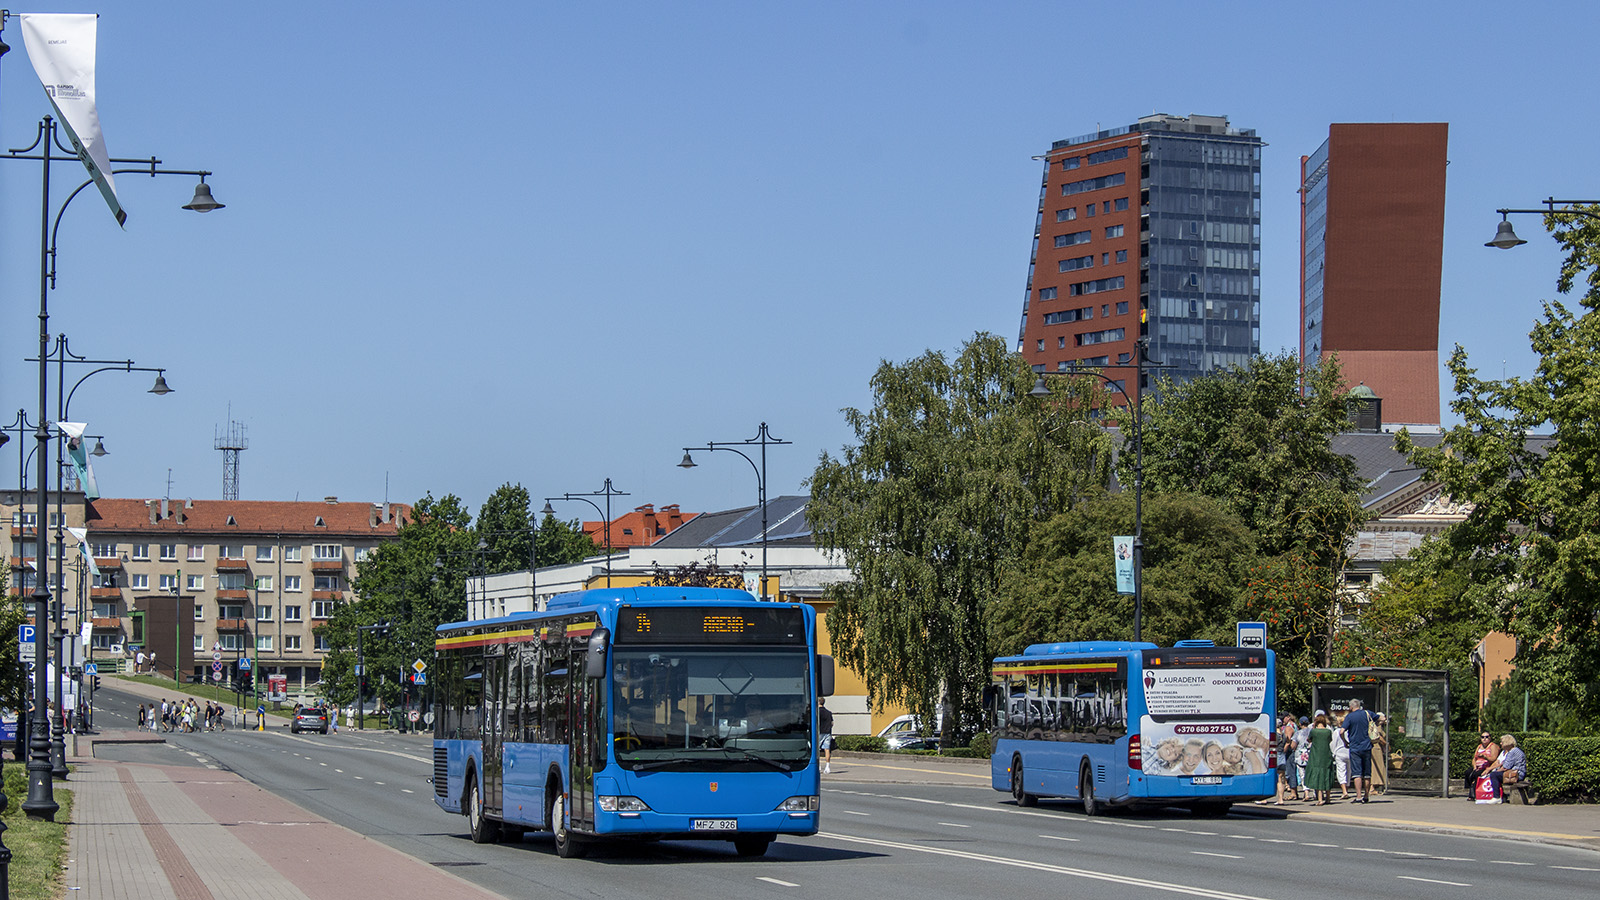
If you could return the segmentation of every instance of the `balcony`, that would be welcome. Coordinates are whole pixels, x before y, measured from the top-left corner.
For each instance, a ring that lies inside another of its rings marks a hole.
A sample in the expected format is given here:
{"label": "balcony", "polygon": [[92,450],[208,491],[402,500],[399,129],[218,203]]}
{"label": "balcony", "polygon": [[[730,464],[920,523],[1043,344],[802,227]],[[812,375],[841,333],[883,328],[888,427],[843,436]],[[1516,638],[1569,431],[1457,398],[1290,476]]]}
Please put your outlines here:
{"label": "balcony", "polygon": [[121,619],[118,617],[103,617],[97,616],[92,618],[92,626],[95,630],[116,631],[121,630]]}
{"label": "balcony", "polygon": [[35,557],[31,556],[11,556],[9,561],[11,569],[19,569],[32,568]]}
{"label": "balcony", "polygon": [[216,563],[215,569],[220,572],[229,572],[248,571],[248,564],[246,560],[238,558],[219,558]]}
{"label": "balcony", "polygon": [[217,600],[245,600],[249,598],[249,591],[246,589],[218,589],[215,593]]}
{"label": "balcony", "polygon": [[111,600],[120,599],[122,595],[122,590],[118,587],[90,587],[90,593],[91,599],[100,600]]}
{"label": "balcony", "polygon": [[311,568],[313,572],[342,572],[345,564],[342,558],[340,559],[316,559],[311,562]]}
{"label": "balcony", "polygon": [[248,629],[248,619],[244,618],[218,618],[216,627],[219,632],[242,632]]}
{"label": "balcony", "polygon": [[107,569],[118,570],[122,569],[122,562],[120,558],[115,556],[107,557],[96,556],[94,559],[96,567],[103,570]]}
{"label": "balcony", "polygon": [[313,590],[312,593],[313,600],[341,600],[343,595],[341,591],[333,590]]}

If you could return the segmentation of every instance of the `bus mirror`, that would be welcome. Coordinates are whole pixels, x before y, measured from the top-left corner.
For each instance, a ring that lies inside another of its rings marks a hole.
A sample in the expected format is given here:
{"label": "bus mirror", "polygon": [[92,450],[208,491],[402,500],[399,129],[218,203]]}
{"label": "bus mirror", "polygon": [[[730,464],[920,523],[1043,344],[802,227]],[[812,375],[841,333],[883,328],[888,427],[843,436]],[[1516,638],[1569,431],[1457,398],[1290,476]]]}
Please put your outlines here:
{"label": "bus mirror", "polygon": [[589,678],[604,678],[607,672],[607,653],[609,642],[609,630],[602,628],[597,628],[590,634],[585,657],[585,675]]}
{"label": "bus mirror", "polygon": [[817,654],[817,692],[819,696],[832,696],[834,692],[834,660],[830,655]]}

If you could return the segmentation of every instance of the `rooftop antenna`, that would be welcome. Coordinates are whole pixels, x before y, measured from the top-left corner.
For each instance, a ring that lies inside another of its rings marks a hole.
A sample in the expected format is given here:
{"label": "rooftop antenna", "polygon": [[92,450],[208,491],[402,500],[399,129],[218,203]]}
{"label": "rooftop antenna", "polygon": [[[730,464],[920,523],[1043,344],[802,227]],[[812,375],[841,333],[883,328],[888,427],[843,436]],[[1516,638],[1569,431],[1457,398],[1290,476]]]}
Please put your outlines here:
{"label": "rooftop antenna", "polygon": [[223,452],[223,500],[234,501],[239,499],[239,453],[249,447],[243,423],[231,420],[231,406],[230,408],[230,421],[225,432],[214,431],[214,448]]}
{"label": "rooftop antenna", "polygon": [[172,470],[169,466],[167,474],[167,486],[165,499],[170,501],[172,493]]}

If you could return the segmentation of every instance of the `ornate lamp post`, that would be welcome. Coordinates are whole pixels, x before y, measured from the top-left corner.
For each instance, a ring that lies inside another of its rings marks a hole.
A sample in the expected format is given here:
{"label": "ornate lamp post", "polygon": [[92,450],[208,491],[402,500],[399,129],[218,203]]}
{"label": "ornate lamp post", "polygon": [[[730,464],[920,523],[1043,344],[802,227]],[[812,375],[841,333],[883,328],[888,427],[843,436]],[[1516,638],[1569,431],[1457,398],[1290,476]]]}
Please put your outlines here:
{"label": "ornate lamp post", "polygon": [[[587,503],[596,509],[597,513],[604,517],[604,531],[606,547],[605,575],[607,588],[611,588],[611,557],[612,553],[611,534],[611,496],[630,496],[627,492],[618,491],[613,488],[611,479],[606,478],[602,490],[595,492],[567,493],[557,497],[545,497],[546,503],[540,514],[552,516],[556,514],[550,504],[555,500],[571,501],[580,500]],[[594,502],[590,497],[605,497],[604,509]]]}
{"label": "ornate lamp post", "polygon": [[[1600,200],[1557,200],[1552,197],[1545,199],[1546,209],[1499,209],[1495,211],[1502,215],[1502,222],[1498,224],[1495,238],[1485,243],[1485,247],[1493,247],[1501,249],[1510,249],[1528,243],[1516,235],[1508,218],[1510,214],[1571,215],[1600,219],[1600,213],[1590,210],[1570,208],[1581,205],[1589,206],[1600,205]],[[1565,209],[1556,209],[1557,205],[1569,207]]]}
{"label": "ornate lamp post", "polygon": [[[709,451],[723,450],[737,453],[751,465],[757,477],[758,501],[761,511],[761,539],[762,555],[760,593],[762,599],[767,599],[768,549],[768,522],[766,452],[768,446],[789,445],[793,442],[772,438],[766,422],[761,422],[755,437],[739,442],[708,442],[704,447],[684,448],[684,457],[677,466],[686,469],[696,467],[690,451],[703,449]],[[747,454],[737,448],[741,446],[749,447],[760,446],[760,465]]]}

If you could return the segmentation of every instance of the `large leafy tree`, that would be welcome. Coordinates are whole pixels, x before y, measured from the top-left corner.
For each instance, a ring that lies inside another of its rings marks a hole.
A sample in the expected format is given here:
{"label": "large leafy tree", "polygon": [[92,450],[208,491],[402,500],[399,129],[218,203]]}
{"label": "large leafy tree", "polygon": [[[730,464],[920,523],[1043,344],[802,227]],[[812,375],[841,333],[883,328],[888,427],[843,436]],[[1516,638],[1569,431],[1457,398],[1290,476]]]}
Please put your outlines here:
{"label": "large leafy tree", "polygon": [[352,586],[361,601],[340,603],[327,623],[317,630],[331,646],[323,668],[324,691],[339,703],[355,698],[357,627],[389,622],[390,627],[385,633],[367,632],[360,641],[367,673],[366,688],[391,705],[400,697],[401,677],[415,659],[431,659],[434,630],[439,624],[466,618],[465,579],[475,566],[476,539],[469,525],[471,519],[459,499],[451,494],[435,500],[430,493],[412,506],[412,520],[401,525],[397,540],[377,547],[358,563]]}
{"label": "large leafy tree", "polygon": [[580,561],[601,552],[592,538],[583,532],[579,519],[560,520],[551,515],[546,515],[539,525],[537,536],[537,560],[539,566],[563,565]]}
{"label": "large leafy tree", "polygon": [[525,570],[531,566],[535,522],[530,506],[530,494],[524,486],[506,483],[492,493],[480,508],[475,530],[484,547],[481,563],[487,573],[492,574]]}
{"label": "large leafy tree", "polygon": [[[1083,503],[1034,528],[1025,555],[1006,566],[990,617],[991,646],[996,656],[1020,653],[1027,644],[1038,642],[1132,639],[1133,597],[1117,594],[1111,535],[1133,533],[1133,498],[1125,493]],[[1233,513],[1213,499],[1191,494],[1153,496],[1143,509],[1147,536],[1144,558],[1144,638],[1166,646],[1179,639],[1208,638],[1219,642],[1232,639],[1246,572],[1255,558],[1254,538]]]}
{"label": "large leafy tree", "polygon": [[871,380],[873,408],[843,411],[857,441],[836,459],[824,452],[813,475],[808,517],[819,547],[841,553],[854,578],[828,590],[835,604],[827,618],[831,639],[841,662],[863,677],[872,700],[902,703],[931,722],[943,705],[955,712],[944,719],[947,729],[975,728],[980,716],[980,693],[991,657],[986,616],[1002,566],[1022,552],[1034,524],[1105,490],[1110,447],[1106,433],[1092,422],[1094,392],[1083,379],[1062,380],[1056,399],[1042,402],[1028,396],[1035,374],[994,335],[978,334],[952,359],[934,350],[901,364],[883,362]]}
{"label": "large leafy tree", "polygon": [[[1469,562],[1474,581],[1464,600],[1491,608],[1502,628],[1519,639],[1518,667],[1539,695],[1569,708],[1592,728],[1600,724],[1600,488],[1600,220],[1552,215],[1545,221],[1566,253],[1556,283],[1561,294],[1577,294],[1574,308],[1558,300],[1547,301],[1529,338],[1540,360],[1532,378],[1481,379],[1459,345],[1449,361],[1456,396],[1450,405],[1462,423],[1447,430],[1443,441],[1434,449],[1415,445],[1402,437],[1401,446],[1454,500],[1471,504],[1471,513],[1442,537],[1455,559]],[[1549,442],[1532,438],[1538,432],[1550,436]]]}

